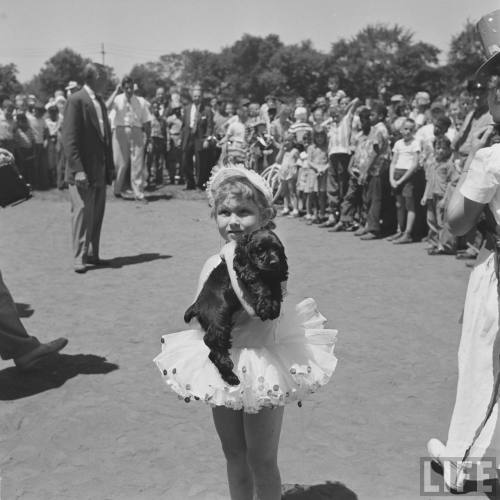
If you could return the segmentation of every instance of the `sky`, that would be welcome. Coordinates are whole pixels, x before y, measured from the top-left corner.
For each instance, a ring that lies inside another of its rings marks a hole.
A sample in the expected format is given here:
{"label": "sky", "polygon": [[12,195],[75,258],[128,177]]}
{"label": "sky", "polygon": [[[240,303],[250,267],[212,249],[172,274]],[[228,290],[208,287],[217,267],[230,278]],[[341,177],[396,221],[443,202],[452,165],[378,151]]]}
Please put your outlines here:
{"label": "sky", "polygon": [[367,25],[376,23],[397,24],[414,33],[414,40],[430,43],[442,50],[442,61],[446,59],[451,38],[462,30],[467,19],[475,22],[484,15],[500,7],[500,0],[235,0],[0,0],[0,64],[15,63],[19,71],[18,77],[21,82],[27,81],[40,70],[46,61],[60,49],[68,46],[83,56],[102,62],[104,49],[104,62],[115,69],[115,74],[120,78],[130,71],[134,64],[157,60],[160,55],[190,49],[203,49],[217,52],[223,47],[231,45],[245,33],[261,36],[277,33],[285,44],[293,44],[309,38],[318,50],[328,52],[331,44],[341,38],[350,38]]}

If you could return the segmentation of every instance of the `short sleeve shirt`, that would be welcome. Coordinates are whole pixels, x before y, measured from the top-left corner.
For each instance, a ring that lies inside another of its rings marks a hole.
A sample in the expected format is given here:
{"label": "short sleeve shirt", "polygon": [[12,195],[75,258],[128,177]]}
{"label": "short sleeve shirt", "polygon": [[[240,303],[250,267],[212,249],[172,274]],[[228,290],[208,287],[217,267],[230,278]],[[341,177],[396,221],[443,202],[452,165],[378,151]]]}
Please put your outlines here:
{"label": "short sleeve shirt", "polygon": [[124,92],[116,97],[113,103],[113,108],[116,114],[115,115],[114,124],[116,127],[120,126],[141,127],[147,122],[151,121],[151,115],[146,104],[145,100],[134,95],[128,100]]}
{"label": "short sleeve shirt", "polygon": [[475,154],[470,166],[466,179],[460,188],[460,192],[463,196],[472,201],[483,204],[488,204],[497,222],[500,226],[500,144],[496,144],[490,147],[481,149]]}
{"label": "short sleeve shirt", "polygon": [[414,164],[421,150],[420,144],[418,140],[413,139],[407,144],[402,138],[395,143],[393,151],[395,155],[398,155],[396,164],[394,168],[405,170],[409,170]]}

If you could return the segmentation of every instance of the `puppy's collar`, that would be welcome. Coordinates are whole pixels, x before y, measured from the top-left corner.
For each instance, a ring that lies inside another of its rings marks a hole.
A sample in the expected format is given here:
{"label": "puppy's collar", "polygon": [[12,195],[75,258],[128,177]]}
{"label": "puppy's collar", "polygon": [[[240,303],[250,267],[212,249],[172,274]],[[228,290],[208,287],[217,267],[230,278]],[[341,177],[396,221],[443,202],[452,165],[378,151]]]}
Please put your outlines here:
{"label": "puppy's collar", "polygon": [[263,193],[270,206],[272,206],[273,196],[272,190],[268,182],[260,175],[254,171],[247,169],[244,165],[229,163],[223,166],[213,168],[211,177],[207,183],[207,187],[206,191],[209,204],[212,208],[214,205],[216,193],[222,182],[232,177],[244,177],[257,189]]}

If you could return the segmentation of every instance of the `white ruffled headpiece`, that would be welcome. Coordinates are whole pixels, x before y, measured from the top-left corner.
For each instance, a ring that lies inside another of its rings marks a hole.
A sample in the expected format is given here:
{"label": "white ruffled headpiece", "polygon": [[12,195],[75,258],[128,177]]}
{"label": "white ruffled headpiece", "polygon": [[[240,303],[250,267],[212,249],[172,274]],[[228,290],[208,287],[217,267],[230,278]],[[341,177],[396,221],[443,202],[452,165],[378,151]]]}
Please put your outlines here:
{"label": "white ruffled headpiece", "polygon": [[272,206],[273,197],[273,193],[271,188],[267,181],[260,175],[254,171],[248,169],[242,164],[236,164],[228,163],[223,166],[217,166],[212,169],[212,174],[208,182],[206,191],[209,204],[213,208],[215,200],[215,194],[222,182],[232,177],[244,177],[258,190],[263,193],[270,206]]}

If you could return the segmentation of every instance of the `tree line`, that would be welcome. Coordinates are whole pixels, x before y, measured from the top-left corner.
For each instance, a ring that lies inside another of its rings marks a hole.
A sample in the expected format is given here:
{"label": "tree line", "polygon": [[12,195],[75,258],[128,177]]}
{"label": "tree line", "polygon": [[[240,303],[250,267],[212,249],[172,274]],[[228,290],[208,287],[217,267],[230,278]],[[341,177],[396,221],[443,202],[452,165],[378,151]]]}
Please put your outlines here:
{"label": "tree line", "polygon": [[[433,96],[457,92],[472,75],[483,59],[481,45],[472,22],[467,20],[461,32],[452,37],[445,63],[439,60],[441,50],[431,44],[415,40],[412,32],[398,25],[375,24],[366,26],[351,38],[342,38],[332,43],[330,51],[326,53],[316,50],[309,39],[296,44],[284,44],[276,34],[261,37],[245,34],[232,45],[215,52],[204,50],[190,50],[162,55],[158,60],[134,65],[129,74],[138,84],[143,96],[151,98],[158,86],[183,88],[197,84],[223,99],[233,100],[244,96],[262,103],[265,96],[270,94],[283,98],[302,96],[309,102],[326,92],[329,77],[337,76],[341,87],[350,95],[366,98],[378,96],[382,93],[412,95],[420,90],[426,90]],[[81,81],[82,68],[88,60],[70,48],[64,48],[50,58],[30,81],[22,83],[17,79],[18,72],[15,63],[0,65],[0,98],[23,92],[36,94],[41,100],[46,99],[58,89],[63,89],[70,80]],[[108,66],[109,92],[118,83],[113,68]]]}

